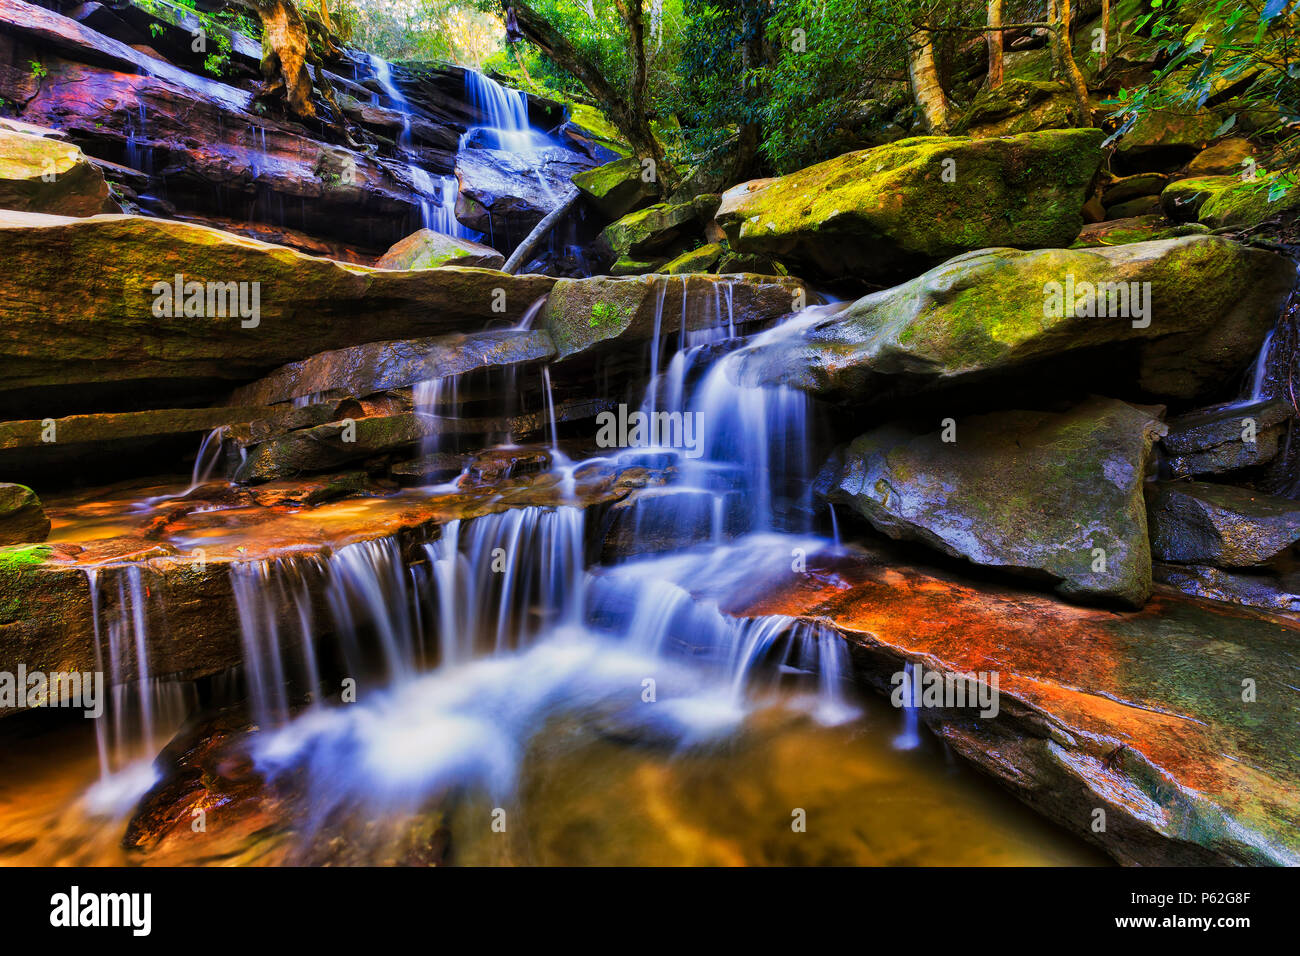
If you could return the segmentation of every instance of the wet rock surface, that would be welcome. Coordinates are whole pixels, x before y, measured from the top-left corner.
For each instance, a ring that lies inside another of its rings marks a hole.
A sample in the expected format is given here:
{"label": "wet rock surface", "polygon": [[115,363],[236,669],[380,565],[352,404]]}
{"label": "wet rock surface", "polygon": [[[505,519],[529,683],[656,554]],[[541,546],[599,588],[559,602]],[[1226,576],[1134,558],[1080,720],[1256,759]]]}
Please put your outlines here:
{"label": "wet rock surface", "polygon": [[1142,495],[1152,445],[1163,428],[1156,410],[1143,410],[1118,401],[1097,399],[1068,413],[1005,412],[956,420],[948,439],[942,431],[919,435],[894,425],[863,434],[832,459],[817,480],[822,494],[831,502],[849,506],[892,538],[918,540],[951,556],[1053,580],[1059,593],[1074,600],[1142,605],[1150,594],[1151,579],[1146,510]]}
{"label": "wet rock surface", "polygon": [[[1297,625],[1264,615],[1160,593],[1141,611],[1119,614],[1070,606],[1040,595],[994,586],[854,551],[810,561],[811,581],[799,575],[754,584],[755,597],[730,608],[735,614],[789,613],[831,624],[855,644],[854,668],[860,680],[888,693],[891,676],[908,663],[951,674],[998,673],[1001,707],[996,719],[981,719],[970,709],[921,708],[920,716],[950,747],[1034,808],[1127,864],[1295,864],[1300,861],[1299,760],[1285,741],[1293,739],[1296,706],[1288,685]],[[1247,703],[1242,694],[1243,675],[1272,690]],[[1107,811],[1106,833],[1092,831],[1098,807]]]}
{"label": "wet rock surface", "polygon": [[1204,564],[1230,568],[1263,564],[1300,540],[1300,502],[1247,489],[1201,482],[1170,482],[1161,484],[1153,492],[1150,510],[1153,556],[1159,560],[1187,564]]}

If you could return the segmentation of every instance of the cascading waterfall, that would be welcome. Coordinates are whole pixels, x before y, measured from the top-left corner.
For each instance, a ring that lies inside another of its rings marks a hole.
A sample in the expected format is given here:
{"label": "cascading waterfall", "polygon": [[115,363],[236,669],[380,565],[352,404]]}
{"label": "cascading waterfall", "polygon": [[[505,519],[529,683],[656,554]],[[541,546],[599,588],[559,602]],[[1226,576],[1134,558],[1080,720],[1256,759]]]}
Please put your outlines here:
{"label": "cascading waterfall", "polygon": [[483,125],[469,128],[461,139],[461,149],[474,142],[484,147],[521,153],[530,151],[546,143],[545,139],[536,135],[529,123],[527,97],[522,91],[507,88],[481,72],[467,69],[465,73],[466,97],[471,106],[481,113],[485,121]]}
{"label": "cascading waterfall", "polygon": [[[100,778],[87,795],[88,804],[94,811],[114,814],[130,804],[158,778],[151,761],[160,741],[172,735],[197,704],[191,684],[168,680],[151,673],[149,658],[149,591],[143,567],[133,565],[103,569],[87,569],[97,670],[105,676],[108,698],[103,716],[95,722]],[[104,592],[114,599],[109,609],[104,606]]]}
{"label": "cascading waterfall", "polygon": [[[443,175],[434,178],[426,169],[408,162],[404,167],[413,187],[420,197],[423,227],[458,238],[477,239],[479,234],[460,223],[455,214],[459,185],[455,177]],[[402,119],[403,125],[397,144],[403,148],[411,146],[411,108],[409,102],[393,80],[391,64],[378,56],[369,55],[376,80]]]}

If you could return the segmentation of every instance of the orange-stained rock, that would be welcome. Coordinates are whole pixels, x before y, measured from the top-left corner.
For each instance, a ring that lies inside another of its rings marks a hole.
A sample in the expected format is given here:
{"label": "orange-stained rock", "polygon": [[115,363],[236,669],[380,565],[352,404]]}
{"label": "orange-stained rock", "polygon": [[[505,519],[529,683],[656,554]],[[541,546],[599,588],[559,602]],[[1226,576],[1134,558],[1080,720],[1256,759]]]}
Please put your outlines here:
{"label": "orange-stained rock", "polygon": [[[1296,748],[1300,701],[1295,686],[1295,650],[1300,644],[1300,625],[1288,620],[1159,592],[1140,612],[1120,613],[1069,606],[1049,596],[971,581],[949,573],[887,564],[879,556],[856,551],[810,557],[808,573],[755,584],[748,593],[759,597],[724,608],[733,614],[790,614],[831,623],[851,641],[857,678],[885,692],[906,661],[948,673],[995,672],[999,675],[1000,713],[987,721],[972,711],[922,710],[923,719],[959,753],[1012,789],[1023,801],[1127,863],[1300,864],[1300,748]],[[1093,830],[1098,808],[1106,812],[1106,832]],[[1253,682],[1256,699],[1243,701],[1245,681]]]}

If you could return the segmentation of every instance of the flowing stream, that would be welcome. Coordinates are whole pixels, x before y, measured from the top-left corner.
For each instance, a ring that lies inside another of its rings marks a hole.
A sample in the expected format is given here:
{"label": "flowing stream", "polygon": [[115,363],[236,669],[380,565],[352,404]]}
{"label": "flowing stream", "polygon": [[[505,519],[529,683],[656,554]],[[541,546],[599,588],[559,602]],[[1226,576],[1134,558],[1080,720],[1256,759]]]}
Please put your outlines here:
{"label": "flowing stream", "polygon": [[[918,727],[914,709],[899,712],[862,700],[851,684],[847,644],[828,627],[778,614],[734,618],[724,609],[797,557],[837,547],[816,532],[810,487],[814,424],[802,392],[740,385],[734,373],[746,347],[798,331],[833,307],[814,307],[748,340],[740,332],[726,286],[706,299],[683,298],[682,333],[663,334],[662,297],[642,393],[630,406],[667,423],[657,442],[610,448],[574,463],[561,452],[553,410],[547,436],[561,488],[574,487],[576,470],[602,462],[621,467],[652,459],[673,465],[671,483],[644,491],[630,507],[632,549],[604,564],[593,560],[602,531],[584,503],[517,507],[443,524],[440,536],[414,550],[389,537],[353,543],[321,555],[293,553],[235,564],[230,576],[242,639],[247,759],[270,792],[289,791],[290,835],[254,859],[248,841],[229,851],[227,862],[391,861],[371,825],[450,832],[456,863],[773,863],[1001,863],[1094,862],[1093,855],[958,768]],[[86,791],[55,770],[21,787],[1,776],[0,862],[42,860],[43,844],[25,839],[33,820],[80,843],[71,856],[90,862],[116,861],[125,851],[109,839],[162,770],[149,758],[196,706],[191,687],[160,682],[151,674],[145,639],[147,590],[138,567],[90,572],[92,594],[107,594],[111,607],[95,606],[95,626],[116,686],[110,722],[99,722],[98,781]],[[455,379],[433,379],[415,391],[429,415],[455,403]],[[686,331],[686,309],[712,310],[702,332]],[[67,766],[81,767],[77,742],[69,740]],[[816,821],[805,832],[791,825],[803,814]],[[122,670],[128,643],[134,670]]]}

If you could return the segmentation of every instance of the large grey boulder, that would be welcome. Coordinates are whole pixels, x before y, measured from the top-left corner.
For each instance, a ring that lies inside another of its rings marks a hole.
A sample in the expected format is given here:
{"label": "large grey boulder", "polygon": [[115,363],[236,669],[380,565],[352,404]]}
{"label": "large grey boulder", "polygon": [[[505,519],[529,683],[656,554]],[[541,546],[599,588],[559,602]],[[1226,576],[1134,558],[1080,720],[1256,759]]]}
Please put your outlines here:
{"label": "large grey boulder", "polygon": [[946,554],[1052,581],[1058,593],[1076,600],[1141,605],[1151,592],[1151,563],[1143,490],[1152,444],[1163,429],[1156,411],[1098,397],[1066,413],[1007,411],[957,420],[952,428],[921,434],[893,424],[863,434],[828,462],[818,479],[818,488],[827,500],[850,507],[892,538],[920,541]]}

